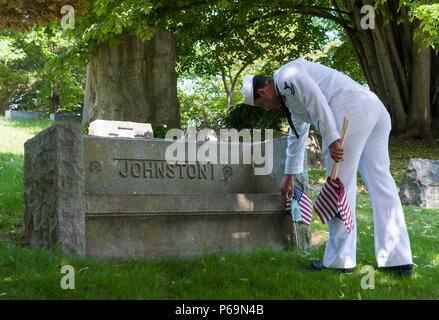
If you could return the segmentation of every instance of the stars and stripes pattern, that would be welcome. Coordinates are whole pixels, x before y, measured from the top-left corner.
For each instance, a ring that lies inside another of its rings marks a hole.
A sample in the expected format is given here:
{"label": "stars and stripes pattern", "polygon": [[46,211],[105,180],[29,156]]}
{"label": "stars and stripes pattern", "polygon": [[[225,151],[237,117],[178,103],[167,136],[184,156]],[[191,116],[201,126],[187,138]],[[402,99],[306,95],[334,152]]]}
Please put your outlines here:
{"label": "stars and stripes pattern", "polygon": [[312,218],[312,202],[310,198],[307,194],[297,187],[294,187],[294,195],[291,199],[287,199],[286,204],[286,210],[287,214],[291,214],[291,201],[297,201],[299,208],[301,216],[300,218],[300,222],[308,226],[310,225]]}
{"label": "stars and stripes pattern", "polygon": [[323,185],[322,190],[316,200],[313,207],[323,224],[335,217],[340,218],[344,223],[349,233],[354,227],[348,200],[347,199],[346,190],[340,178],[332,179],[328,177],[325,184]]}

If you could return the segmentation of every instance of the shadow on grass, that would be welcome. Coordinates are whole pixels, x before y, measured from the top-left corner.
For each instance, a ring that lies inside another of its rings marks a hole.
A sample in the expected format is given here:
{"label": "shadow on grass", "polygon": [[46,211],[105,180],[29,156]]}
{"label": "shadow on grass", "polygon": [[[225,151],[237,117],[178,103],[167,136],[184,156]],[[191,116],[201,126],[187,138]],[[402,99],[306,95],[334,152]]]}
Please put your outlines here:
{"label": "shadow on grass", "polygon": [[39,132],[56,124],[81,124],[74,121],[52,121],[47,118],[35,120],[6,120],[5,117],[0,117],[0,125],[5,127],[9,127],[19,129],[24,129],[31,130],[35,134]]}
{"label": "shadow on grass", "polygon": [[24,156],[10,153],[0,153],[0,240],[9,240],[18,245],[24,245],[24,233],[23,214],[24,210],[23,189],[23,166]]}

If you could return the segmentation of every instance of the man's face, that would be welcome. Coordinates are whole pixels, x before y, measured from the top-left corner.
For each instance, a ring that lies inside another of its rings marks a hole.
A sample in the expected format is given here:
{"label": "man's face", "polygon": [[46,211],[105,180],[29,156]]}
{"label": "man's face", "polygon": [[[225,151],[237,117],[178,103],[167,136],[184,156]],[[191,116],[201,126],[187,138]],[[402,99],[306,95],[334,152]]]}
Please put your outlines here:
{"label": "man's face", "polygon": [[265,110],[270,110],[281,107],[280,106],[281,102],[278,96],[273,83],[272,82],[257,90],[259,96],[254,102],[255,106],[261,107]]}
{"label": "man's face", "polygon": [[255,105],[259,107],[261,107],[265,110],[271,110],[276,108],[280,106],[274,101],[273,100],[275,99],[271,99],[267,97],[260,97],[256,100],[255,101]]}

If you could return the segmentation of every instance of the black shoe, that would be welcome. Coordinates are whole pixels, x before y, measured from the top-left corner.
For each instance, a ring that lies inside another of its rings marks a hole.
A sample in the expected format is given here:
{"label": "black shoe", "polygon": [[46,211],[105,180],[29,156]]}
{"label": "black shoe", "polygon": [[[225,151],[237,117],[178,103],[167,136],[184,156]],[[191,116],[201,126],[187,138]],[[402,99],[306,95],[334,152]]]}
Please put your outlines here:
{"label": "black shoe", "polygon": [[412,266],[411,264],[409,265],[403,265],[388,267],[382,267],[382,268],[384,271],[393,272],[399,275],[404,276],[411,276],[413,273]]}
{"label": "black shoe", "polygon": [[[328,269],[320,262],[312,262],[311,265],[311,270],[314,271],[320,271],[326,269]],[[338,268],[334,270],[339,270],[344,273],[349,274],[353,274],[353,269],[351,268]]]}

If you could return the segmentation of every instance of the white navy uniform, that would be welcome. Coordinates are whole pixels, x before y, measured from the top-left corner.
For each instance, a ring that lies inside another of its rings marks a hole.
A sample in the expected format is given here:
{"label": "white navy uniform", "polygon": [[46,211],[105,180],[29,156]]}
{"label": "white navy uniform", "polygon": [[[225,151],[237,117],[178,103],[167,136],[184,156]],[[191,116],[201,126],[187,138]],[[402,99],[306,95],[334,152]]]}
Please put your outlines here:
{"label": "white navy uniform", "polygon": [[350,119],[344,142],[345,150],[344,161],[340,163],[338,175],[345,185],[354,225],[354,229],[349,233],[341,219],[333,219],[328,222],[329,236],[322,264],[329,268],[352,268],[356,266],[356,258],[357,226],[355,217],[357,178],[358,167],[365,183],[369,190],[373,212],[375,252],[378,267],[385,267],[412,264],[412,257],[409,238],[402,208],[396,185],[389,169],[390,165],[388,150],[388,141],[391,128],[390,116],[383,104],[375,94],[340,72],[317,63],[313,63],[300,58],[289,63],[275,71],[273,78],[284,101],[292,115],[292,120],[299,136],[298,140],[290,128],[286,153],[285,174],[298,174],[303,172],[303,163],[310,124],[314,125],[319,131],[323,139],[322,150],[329,177],[334,162],[330,156],[328,147],[339,138],[344,116]]}

